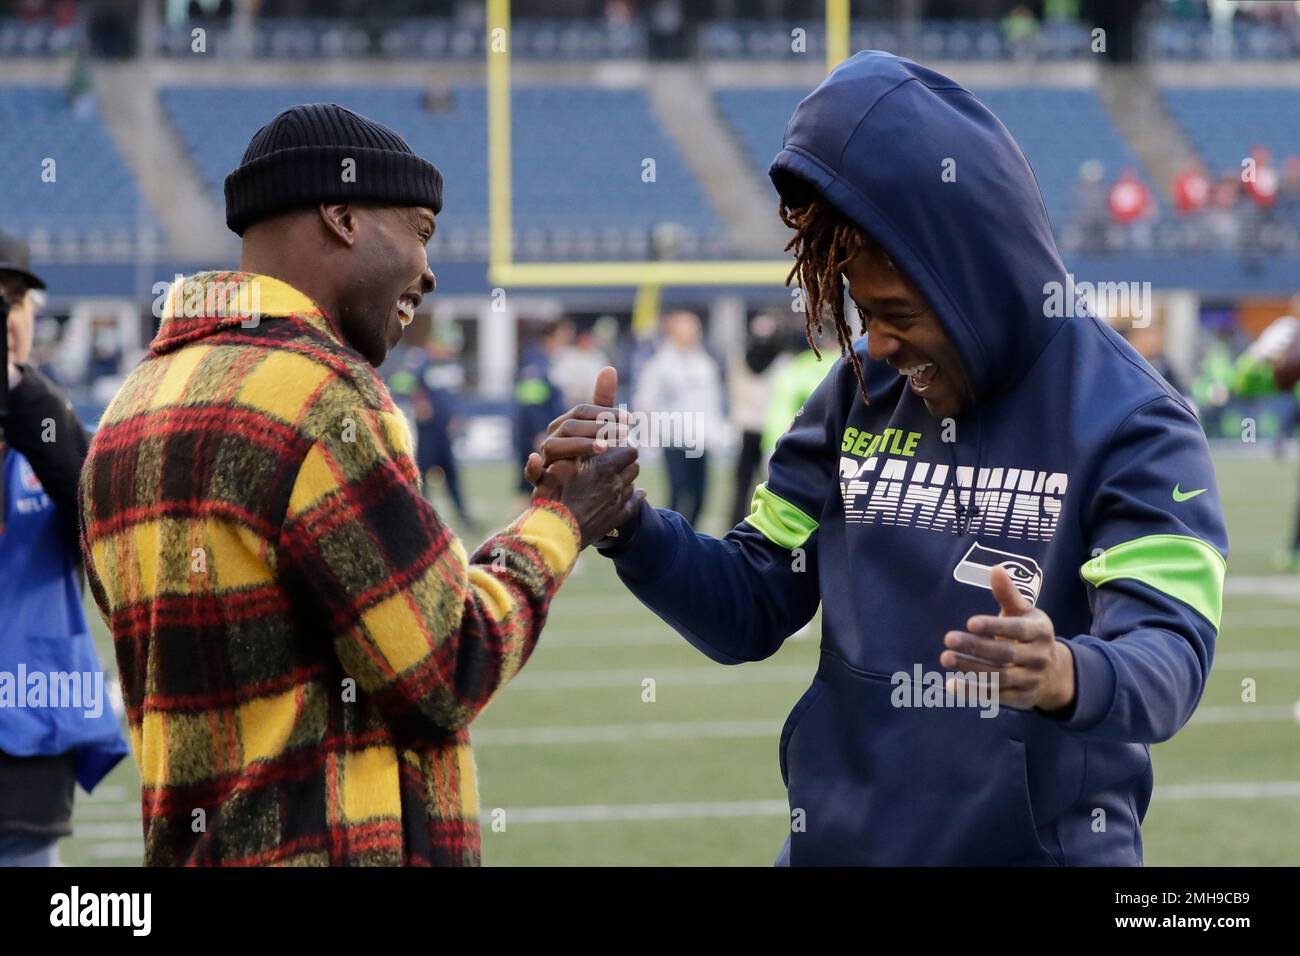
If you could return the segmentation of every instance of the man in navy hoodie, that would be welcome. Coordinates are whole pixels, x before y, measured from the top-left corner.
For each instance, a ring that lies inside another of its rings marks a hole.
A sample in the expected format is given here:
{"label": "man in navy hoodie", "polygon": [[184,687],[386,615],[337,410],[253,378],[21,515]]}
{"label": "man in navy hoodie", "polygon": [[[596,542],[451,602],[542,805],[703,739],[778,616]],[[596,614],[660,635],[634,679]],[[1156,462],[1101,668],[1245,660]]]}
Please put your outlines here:
{"label": "man in navy hoodie", "polygon": [[[964,88],[940,74],[890,54],[864,51],[840,66],[796,109],[772,168],[812,326],[829,316],[844,353],[776,446],[767,482],[755,492],[752,514],[721,540],[697,534],[676,514],[642,505],[636,521],[600,546],[634,594],[707,656],[726,664],[765,659],[823,607],[821,659],[811,685],[790,714],[780,738],[780,765],[791,807],[791,834],[777,861],[798,864],[999,865],[1139,865],[1142,861],[1141,823],[1153,790],[1149,745],[1168,739],[1188,721],[1205,688],[1220,616],[1227,541],[1210,455],[1196,418],[1183,400],[1108,326],[1062,300],[1069,287],[1032,170],[1004,126]],[[530,471],[559,467],[596,437],[598,410],[588,405],[560,420]],[[960,706],[966,673],[997,688],[995,706]],[[845,280],[867,338],[858,340],[845,317]]]}

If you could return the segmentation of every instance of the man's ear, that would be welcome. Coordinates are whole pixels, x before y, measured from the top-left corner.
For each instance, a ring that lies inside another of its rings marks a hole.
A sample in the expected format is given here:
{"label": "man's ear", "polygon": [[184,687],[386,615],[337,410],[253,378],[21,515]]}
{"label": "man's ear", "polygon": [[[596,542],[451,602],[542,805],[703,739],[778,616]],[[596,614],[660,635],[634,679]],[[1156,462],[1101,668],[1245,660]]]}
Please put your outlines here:
{"label": "man's ear", "polygon": [[353,246],[357,239],[358,225],[358,212],[356,207],[348,203],[323,203],[318,207],[322,222],[329,234],[348,247]]}

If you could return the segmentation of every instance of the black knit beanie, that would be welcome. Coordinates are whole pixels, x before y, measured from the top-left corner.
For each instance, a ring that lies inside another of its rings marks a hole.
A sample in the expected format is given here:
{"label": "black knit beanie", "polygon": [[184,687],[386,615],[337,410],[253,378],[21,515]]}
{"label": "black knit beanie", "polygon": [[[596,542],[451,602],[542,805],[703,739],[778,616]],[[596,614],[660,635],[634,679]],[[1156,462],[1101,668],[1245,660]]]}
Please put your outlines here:
{"label": "black knit beanie", "polygon": [[258,221],[289,210],[328,202],[365,201],[402,206],[428,207],[439,214],[442,204],[442,176],[435,166],[414,153],[399,133],[335,104],[298,105],[280,113],[254,135],[239,165],[225,180],[227,226],[238,235]]}

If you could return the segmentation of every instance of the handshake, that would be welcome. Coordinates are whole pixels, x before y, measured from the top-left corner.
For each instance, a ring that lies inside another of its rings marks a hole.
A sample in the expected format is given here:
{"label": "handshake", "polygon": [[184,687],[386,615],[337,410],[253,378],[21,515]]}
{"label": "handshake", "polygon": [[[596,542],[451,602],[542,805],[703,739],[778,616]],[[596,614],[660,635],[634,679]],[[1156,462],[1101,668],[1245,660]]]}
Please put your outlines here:
{"label": "handshake", "polygon": [[646,493],[635,488],[634,482],[639,473],[638,450],[625,444],[628,429],[624,414],[615,408],[617,389],[617,370],[606,366],[597,376],[592,403],[576,406],[550,423],[538,452],[530,454],[523,474],[534,487],[533,501],[545,499],[561,502],[572,513],[580,528],[582,549],[635,519]]}

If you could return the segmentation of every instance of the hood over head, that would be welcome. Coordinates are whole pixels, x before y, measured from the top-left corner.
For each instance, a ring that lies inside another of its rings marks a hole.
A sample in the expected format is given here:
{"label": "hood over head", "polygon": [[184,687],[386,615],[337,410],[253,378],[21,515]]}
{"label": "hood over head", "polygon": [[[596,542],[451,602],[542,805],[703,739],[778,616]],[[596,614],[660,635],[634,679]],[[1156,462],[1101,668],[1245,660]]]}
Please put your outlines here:
{"label": "hood over head", "polygon": [[960,354],[977,399],[1016,385],[1064,319],[1046,316],[1044,286],[1051,281],[1065,285],[1065,276],[1036,179],[1021,150],[1001,122],[964,87],[941,74],[893,54],[865,50],[845,61],[799,104],[787,126],[783,146],[768,172],[787,205],[798,206],[819,195],[872,237],[919,288]]}

